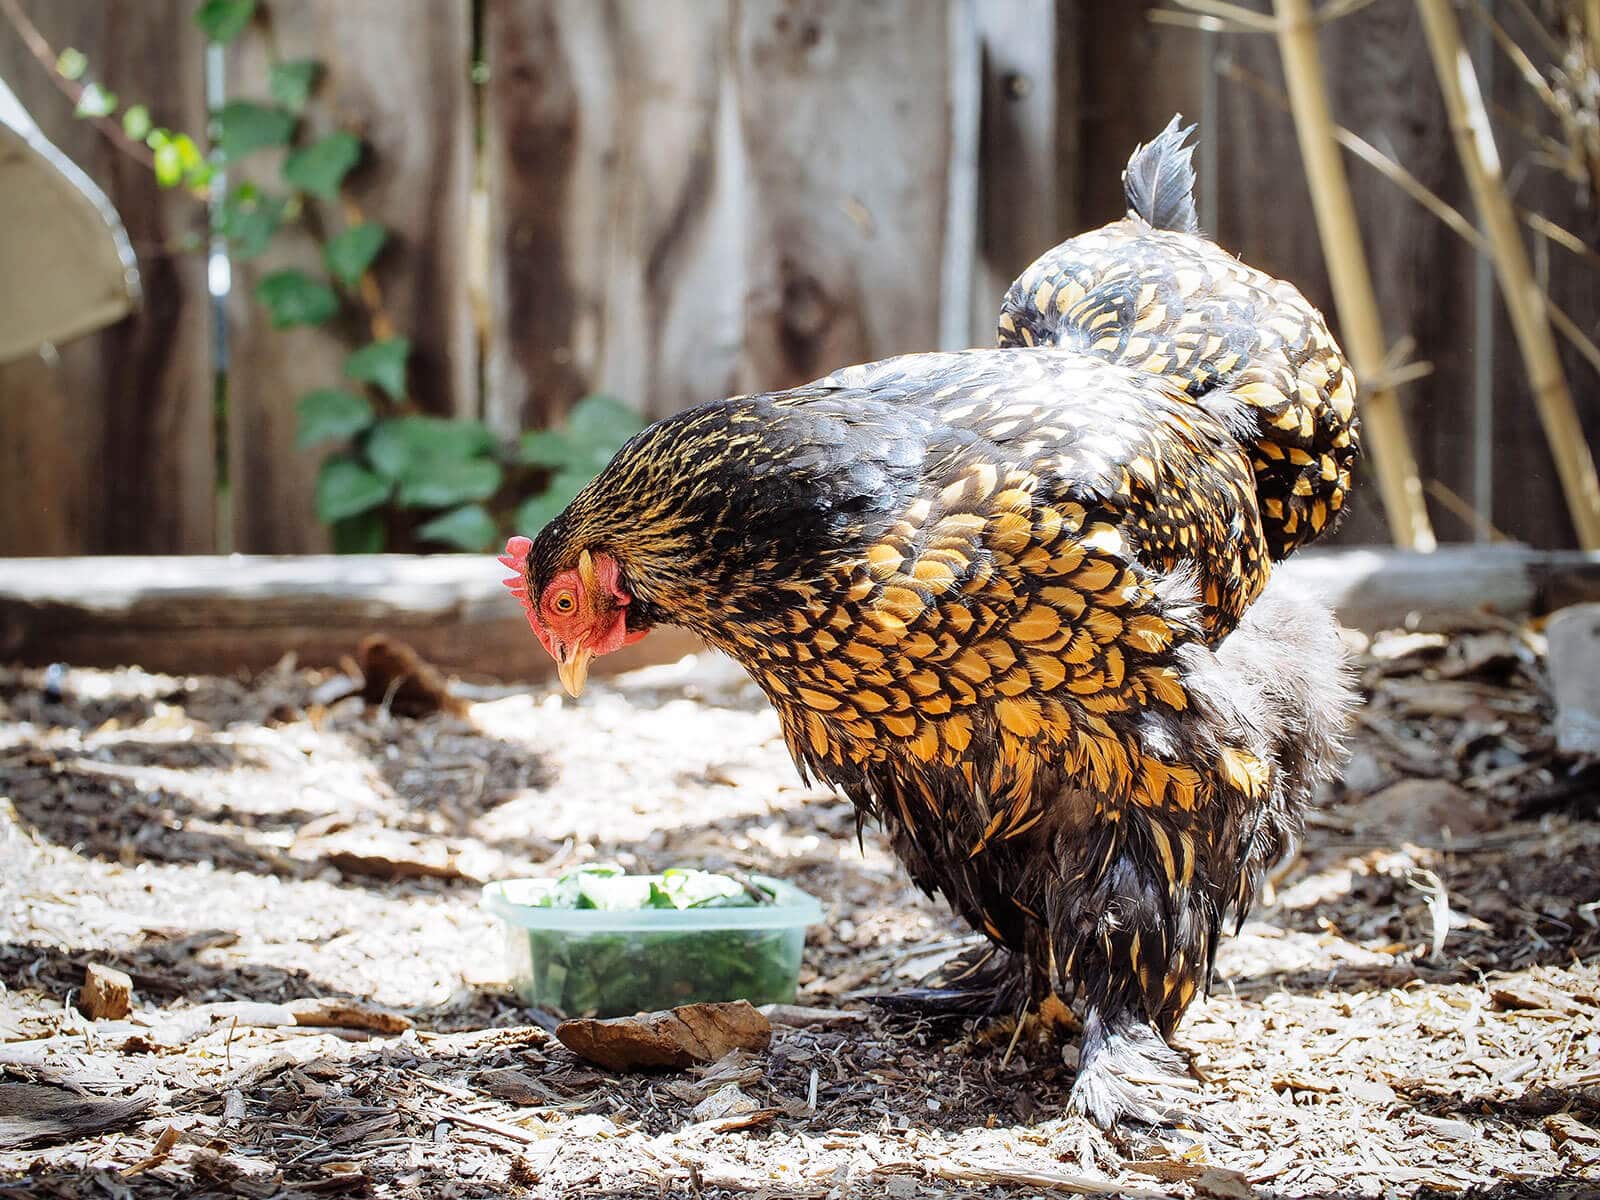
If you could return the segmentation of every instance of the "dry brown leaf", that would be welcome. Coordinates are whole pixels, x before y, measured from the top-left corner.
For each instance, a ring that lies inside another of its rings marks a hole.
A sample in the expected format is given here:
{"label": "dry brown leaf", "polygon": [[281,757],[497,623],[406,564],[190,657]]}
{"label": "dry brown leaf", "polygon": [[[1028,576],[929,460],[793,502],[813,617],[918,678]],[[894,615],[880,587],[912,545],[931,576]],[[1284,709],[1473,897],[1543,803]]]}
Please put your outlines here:
{"label": "dry brown leaf", "polygon": [[1493,1007],[1500,1011],[1535,1011],[1546,1010],[1560,1012],[1576,1012],[1580,1007],[1572,998],[1539,983],[1524,979],[1510,979],[1491,986],[1490,995]]}
{"label": "dry brown leaf", "polygon": [[732,1050],[764,1051],[771,1043],[772,1024],[747,1001],[695,1004],[638,1016],[607,1019],[579,1019],[562,1022],[555,1031],[559,1040],[580,1057],[610,1070],[623,1071],[687,1066],[695,1062],[715,1062]]}
{"label": "dry brown leaf", "polygon": [[399,716],[423,717],[442,712],[451,716],[464,717],[469,709],[467,702],[449,692],[445,677],[406,643],[381,635],[371,635],[361,643],[359,651],[364,682],[362,697],[370,704],[383,705]]}
{"label": "dry brown leaf", "polygon": [[367,825],[343,829],[328,834],[297,839],[291,852],[295,859],[324,862],[345,874],[388,879],[426,878],[457,879],[480,882],[474,874],[464,868],[451,848],[440,840],[425,838],[417,834]]}
{"label": "dry brown leaf", "polygon": [[282,1184],[282,1175],[272,1164],[240,1155],[223,1154],[209,1147],[196,1147],[187,1157],[186,1164],[200,1183],[207,1185],[206,1190],[242,1197],[246,1200],[263,1200],[278,1193]]}
{"label": "dry brown leaf", "polygon": [[356,1000],[312,997],[294,1000],[285,1005],[296,1025],[312,1027],[332,1027],[367,1030],[383,1034],[398,1035],[413,1027],[411,1019],[399,1013]]}

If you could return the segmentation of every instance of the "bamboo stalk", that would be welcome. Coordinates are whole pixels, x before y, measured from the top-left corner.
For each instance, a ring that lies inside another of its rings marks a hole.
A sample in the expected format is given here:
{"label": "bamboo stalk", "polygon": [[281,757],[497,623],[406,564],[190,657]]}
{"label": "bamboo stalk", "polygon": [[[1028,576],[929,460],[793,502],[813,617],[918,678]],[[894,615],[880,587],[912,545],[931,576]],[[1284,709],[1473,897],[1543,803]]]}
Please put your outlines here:
{"label": "bamboo stalk", "polygon": [[1566,381],[1543,295],[1534,277],[1515,213],[1504,184],[1498,154],[1470,57],[1462,47],[1459,24],[1448,0],[1417,0],[1462,166],[1468,178],[1489,242],[1499,281],[1581,547],[1600,549],[1600,480]]}
{"label": "bamboo stalk", "polygon": [[[1387,355],[1374,290],[1342,158],[1333,136],[1333,125],[1316,37],[1316,22],[1309,0],[1276,0],[1277,32],[1298,137],[1343,334],[1358,381],[1379,379]],[[1394,389],[1378,385],[1360,399],[1365,435],[1377,472],[1379,489],[1392,538],[1402,548],[1430,551],[1436,546],[1416,462]]]}
{"label": "bamboo stalk", "polygon": [[[1376,148],[1345,127],[1335,125],[1334,136],[1340,144],[1419,204],[1481,255],[1490,256],[1489,241],[1460,212],[1429,189],[1399,162]],[[1542,292],[1544,302],[1554,327],[1600,372],[1600,348],[1547,293]],[[1600,255],[1589,249],[1573,234],[1536,213],[1519,209],[1522,218],[1531,230],[1595,265],[1600,265]],[[1287,97],[1272,87],[1261,77],[1235,64],[1228,64],[1221,71],[1230,79],[1284,110],[1289,108]]]}

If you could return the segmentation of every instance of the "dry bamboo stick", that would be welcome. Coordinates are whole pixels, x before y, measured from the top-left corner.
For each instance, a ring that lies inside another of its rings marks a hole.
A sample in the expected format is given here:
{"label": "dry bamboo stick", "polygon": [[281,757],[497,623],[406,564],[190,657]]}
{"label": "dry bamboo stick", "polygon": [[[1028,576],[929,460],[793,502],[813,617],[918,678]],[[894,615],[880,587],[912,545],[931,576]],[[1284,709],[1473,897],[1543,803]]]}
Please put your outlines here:
{"label": "dry bamboo stick", "polygon": [[[1276,0],[1279,42],[1293,114],[1343,334],[1358,380],[1377,379],[1386,358],[1386,349],[1375,296],[1343,161],[1333,136],[1333,125],[1316,38],[1316,24],[1309,0]],[[1377,471],[1379,488],[1393,541],[1404,549],[1431,550],[1436,546],[1417,465],[1394,390],[1379,386],[1360,400],[1366,438]]]}
{"label": "dry bamboo stick", "polygon": [[[1345,127],[1336,125],[1333,134],[1339,143],[1422,206],[1479,253],[1487,257],[1490,253],[1489,241],[1460,212],[1429,189],[1399,162],[1376,148]],[[1548,294],[1543,292],[1544,303],[1554,327],[1600,372],[1600,348]],[[1573,234],[1536,213],[1521,210],[1522,220],[1536,233],[1593,263],[1600,261],[1600,256],[1590,250]],[[1283,109],[1288,110],[1288,99],[1259,76],[1234,63],[1221,68],[1228,78],[1249,88],[1259,96]]]}
{"label": "dry bamboo stick", "polygon": [[1534,278],[1515,213],[1503,182],[1499,158],[1471,60],[1462,45],[1459,24],[1448,0],[1417,0],[1460,158],[1490,242],[1494,264],[1581,547],[1600,549],[1600,479],[1566,382],[1543,294]]}
{"label": "dry bamboo stick", "polygon": [[1555,326],[1596,370],[1600,372],[1600,348],[1565,311],[1551,303],[1549,307],[1549,314]]}

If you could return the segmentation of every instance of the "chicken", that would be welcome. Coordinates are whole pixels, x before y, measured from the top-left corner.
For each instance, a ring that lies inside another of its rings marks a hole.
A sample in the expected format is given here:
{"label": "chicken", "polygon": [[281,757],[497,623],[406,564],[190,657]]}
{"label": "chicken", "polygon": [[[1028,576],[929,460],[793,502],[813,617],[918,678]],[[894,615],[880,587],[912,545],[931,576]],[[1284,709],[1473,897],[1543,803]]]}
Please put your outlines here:
{"label": "chicken", "polygon": [[997,349],[907,355],[845,369],[806,386],[697,406],[640,432],[535,540],[513,537],[502,560],[516,572],[508,582],[574,696],[592,660],[666,623],[687,627],[740,662],[772,701],[799,771],[846,794],[863,817],[881,821],[912,878],[1000,948],[1008,999],[1074,996],[1085,1024],[1071,1106],[1101,1123],[1162,1118],[1139,1082],[1182,1069],[1166,1040],[1208,979],[1223,923],[1244,918],[1267,867],[1292,843],[1313,785],[1333,771],[1349,692],[1331,614],[1270,576],[1273,562],[1330,527],[1346,500],[1358,438],[1351,374],[1319,314],[1291,287],[1245,267],[1194,232],[1190,155],[1176,121],[1129,162],[1128,218],[1050,250],[1008,292]]}

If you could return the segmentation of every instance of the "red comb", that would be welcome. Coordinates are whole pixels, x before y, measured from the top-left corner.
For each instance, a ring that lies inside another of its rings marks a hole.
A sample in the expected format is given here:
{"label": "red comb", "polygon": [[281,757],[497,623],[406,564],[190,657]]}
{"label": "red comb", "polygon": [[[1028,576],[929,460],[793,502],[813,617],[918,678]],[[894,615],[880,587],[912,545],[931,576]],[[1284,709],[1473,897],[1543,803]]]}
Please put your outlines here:
{"label": "red comb", "polygon": [[533,546],[532,540],[527,537],[518,535],[510,537],[505,548],[505,553],[499,557],[499,561],[508,568],[521,571],[525,566],[527,557]]}
{"label": "red comb", "polygon": [[516,572],[514,576],[505,578],[501,581],[517,598],[528,613],[532,616],[532,602],[528,592],[528,584],[526,573],[527,557],[533,545],[532,540],[524,536],[513,536],[507,542],[504,555],[499,556],[498,561],[506,567]]}

